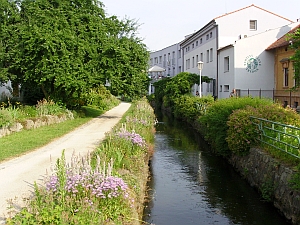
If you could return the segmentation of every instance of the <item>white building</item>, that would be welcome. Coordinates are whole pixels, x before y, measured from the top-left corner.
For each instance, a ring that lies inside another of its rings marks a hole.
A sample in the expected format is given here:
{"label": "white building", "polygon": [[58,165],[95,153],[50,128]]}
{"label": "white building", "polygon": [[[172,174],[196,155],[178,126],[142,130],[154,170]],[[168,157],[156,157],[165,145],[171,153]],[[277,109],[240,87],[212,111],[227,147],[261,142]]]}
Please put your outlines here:
{"label": "white building", "polygon": [[268,97],[272,98],[275,81],[274,72],[274,56],[272,52],[265,50],[269,45],[298,25],[300,24],[298,23],[293,23],[277,28],[268,30],[258,34],[246,37],[243,37],[231,44],[219,49],[217,54],[218,68],[218,98],[228,98],[230,93],[233,88],[237,89],[237,94],[240,96],[248,96],[246,95]]}
{"label": "white building", "polygon": [[[166,75],[168,74],[172,76],[184,71],[194,73],[199,73],[197,66],[197,61],[203,61],[204,65],[202,73],[202,76],[207,76],[211,78],[212,82],[208,84],[202,83],[202,95],[209,95],[218,96],[218,79],[219,75],[218,62],[218,50],[233,43],[237,40],[241,39],[261,33],[267,30],[287,25],[294,22],[261,8],[254,5],[251,5],[244,8],[223,15],[215,18],[199,30],[185,38],[182,42],[162,50],[150,53],[150,66],[155,65],[160,65],[166,69]],[[195,85],[193,92],[197,90],[199,85]],[[164,62],[166,62],[169,67],[164,67]],[[170,59],[174,59],[169,65]]]}
{"label": "white building", "polygon": [[[292,23],[292,21],[270,12],[254,5],[249,6],[215,18],[202,28],[183,41],[181,44],[184,71],[194,73],[198,73],[197,62],[202,60],[204,63],[202,76],[208,76],[214,81],[209,84],[202,83],[202,95],[209,95],[217,96],[219,92],[218,89],[218,83],[219,75],[217,50],[234,43],[237,40],[245,38],[274,28],[279,27]],[[252,43],[253,45],[257,43]]]}
{"label": "white building", "polygon": [[154,65],[161,67],[165,69],[165,72],[158,74],[152,74],[152,78],[155,78],[172,77],[176,75],[181,72],[181,60],[177,60],[181,57],[180,50],[180,46],[179,44],[175,44],[161,50],[153,52],[150,53],[150,58],[149,67],[156,66]]}

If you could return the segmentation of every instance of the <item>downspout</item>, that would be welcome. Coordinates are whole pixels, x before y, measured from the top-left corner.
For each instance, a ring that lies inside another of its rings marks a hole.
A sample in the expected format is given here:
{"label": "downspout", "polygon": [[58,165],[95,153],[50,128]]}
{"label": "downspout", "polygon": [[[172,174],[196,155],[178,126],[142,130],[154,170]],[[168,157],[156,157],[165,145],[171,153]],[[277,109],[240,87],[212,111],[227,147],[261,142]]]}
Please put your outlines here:
{"label": "downspout", "polygon": [[219,86],[218,84],[219,78],[219,53],[218,55],[219,42],[218,27],[218,25],[216,25],[216,38],[217,38],[216,42],[217,58],[217,75],[216,84],[216,88],[215,89],[216,91],[215,95],[216,93],[216,98],[218,98],[218,92],[219,94],[218,90]]}

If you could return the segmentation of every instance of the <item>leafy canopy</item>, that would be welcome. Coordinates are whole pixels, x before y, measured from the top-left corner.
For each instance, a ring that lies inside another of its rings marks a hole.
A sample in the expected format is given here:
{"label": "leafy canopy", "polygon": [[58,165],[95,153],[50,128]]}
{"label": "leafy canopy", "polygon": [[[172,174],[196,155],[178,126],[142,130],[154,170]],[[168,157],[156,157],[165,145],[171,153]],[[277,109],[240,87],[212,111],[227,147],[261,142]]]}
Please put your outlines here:
{"label": "leafy canopy", "polygon": [[80,98],[82,94],[87,92],[92,88],[97,87],[109,80],[111,84],[110,91],[116,95],[126,95],[132,97],[140,96],[147,92],[148,77],[146,73],[148,65],[149,54],[146,47],[136,35],[138,27],[136,21],[128,19],[119,20],[116,16],[108,17],[103,8],[105,6],[98,0],[77,0],[73,1],[61,0],[33,0],[13,1],[1,0],[0,15],[1,19],[0,26],[0,81],[12,80],[21,84],[24,89],[31,89],[39,86],[45,97],[49,97],[67,102],[71,99]]}

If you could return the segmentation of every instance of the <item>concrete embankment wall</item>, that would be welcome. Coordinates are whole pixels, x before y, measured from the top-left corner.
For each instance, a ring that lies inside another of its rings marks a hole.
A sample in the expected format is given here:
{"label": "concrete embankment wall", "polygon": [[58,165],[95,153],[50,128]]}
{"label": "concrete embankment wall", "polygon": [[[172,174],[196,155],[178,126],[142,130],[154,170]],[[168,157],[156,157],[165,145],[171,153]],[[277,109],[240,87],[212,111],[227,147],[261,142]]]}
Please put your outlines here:
{"label": "concrete embankment wall", "polygon": [[300,192],[292,189],[289,182],[294,172],[292,169],[286,166],[282,163],[272,157],[262,150],[256,148],[252,148],[247,156],[236,156],[234,155],[227,159],[233,167],[248,181],[250,185],[254,187],[261,192],[262,196],[263,195],[269,196],[275,207],[278,208],[283,215],[294,224],[300,224]]}

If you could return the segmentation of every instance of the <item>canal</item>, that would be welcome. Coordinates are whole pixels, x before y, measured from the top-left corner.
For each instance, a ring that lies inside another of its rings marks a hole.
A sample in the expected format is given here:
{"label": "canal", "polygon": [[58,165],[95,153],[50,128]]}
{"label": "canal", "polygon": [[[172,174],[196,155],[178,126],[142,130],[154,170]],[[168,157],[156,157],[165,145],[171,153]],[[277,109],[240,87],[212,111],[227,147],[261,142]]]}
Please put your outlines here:
{"label": "canal", "polygon": [[239,175],[224,159],[213,154],[203,139],[190,127],[185,123],[174,120],[173,118],[162,114],[158,112],[157,117],[159,122],[156,127],[155,146],[155,152],[152,159],[150,168],[151,178],[149,181],[149,201],[145,207],[144,218],[145,224],[166,225],[232,225],[284,225],[289,224],[271,204],[264,201],[257,192],[243,179]]}

